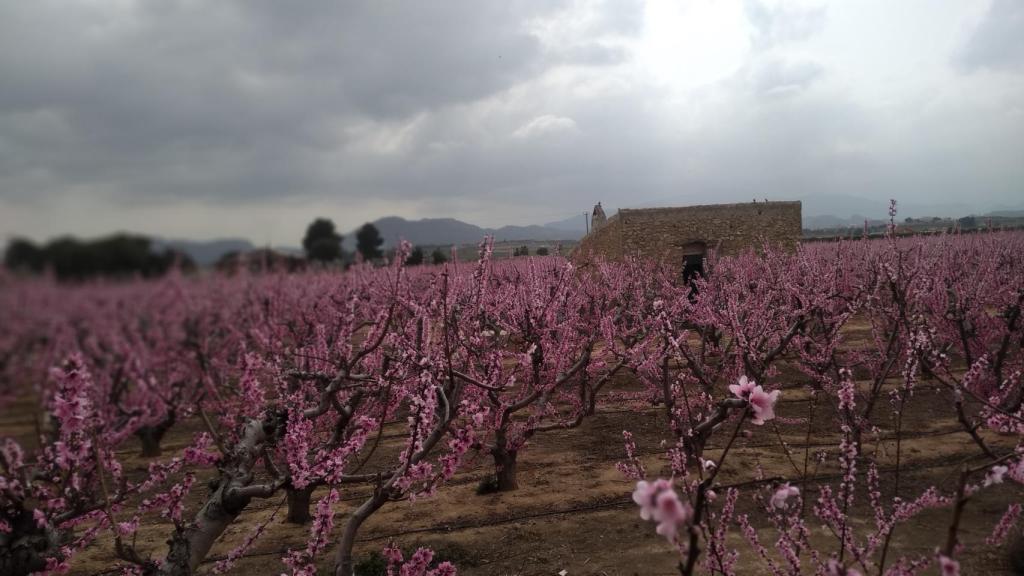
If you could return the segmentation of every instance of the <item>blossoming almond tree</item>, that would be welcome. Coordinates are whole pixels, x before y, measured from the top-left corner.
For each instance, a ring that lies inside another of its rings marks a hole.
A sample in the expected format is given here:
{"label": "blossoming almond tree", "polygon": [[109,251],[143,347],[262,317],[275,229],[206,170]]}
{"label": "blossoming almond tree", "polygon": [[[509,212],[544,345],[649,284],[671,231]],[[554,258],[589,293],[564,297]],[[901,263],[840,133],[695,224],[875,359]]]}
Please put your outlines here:
{"label": "blossoming almond tree", "polygon": [[623,328],[632,318],[610,294],[626,295],[629,276],[617,268],[601,268],[594,277],[583,276],[569,263],[553,269],[530,259],[520,266],[491,269],[488,244],[482,248],[480,266],[474,276],[473,298],[462,307],[466,316],[454,338],[458,345],[454,376],[468,385],[467,396],[477,408],[476,421],[487,428],[488,436],[479,440],[477,448],[493,458],[497,491],[516,490],[518,457],[529,441],[538,433],[577,428],[587,416],[594,414],[601,391],[627,363],[629,354],[643,341],[642,327]]}
{"label": "blossoming almond tree", "polygon": [[[343,274],[263,275],[61,286],[46,282],[4,285],[0,305],[8,322],[0,333],[0,369],[9,387],[41,406],[36,438],[5,439],[0,450],[0,573],[64,571],[87,546],[111,541],[123,569],[133,574],[192,574],[230,528],[245,521],[253,501],[286,498],[291,521],[309,523],[309,538],[281,559],[292,574],[311,574],[326,560],[337,575],[352,574],[357,533],[374,514],[393,501],[426,499],[453,477],[476,447],[493,459],[506,488],[514,487],[516,458],[545,431],[575,429],[605,401],[650,401],[665,408],[668,472],[649,477],[630,438],[623,470],[638,482],[634,497],[643,518],[679,555],[681,573],[736,574],[741,554],[753,554],[772,574],[913,574],[936,569],[955,575],[972,545],[961,526],[980,512],[976,502],[1024,480],[1024,414],[1021,409],[1024,234],[994,232],[968,237],[895,238],[801,246],[797,251],[711,257],[694,293],[657,262],[594,262],[580,271],[555,258],[491,263],[486,242],[478,264],[405,270],[402,246],[392,267],[359,265]],[[919,487],[907,481],[906,422],[919,419],[920,396],[938,391],[949,401],[938,407],[960,424],[955,434],[977,453],[951,474],[951,484]],[[914,556],[898,546],[906,522],[925,514],[949,519],[931,552]],[[158,441],[162,427],[184,441],[184,450],[150,458],[137,471],[124,471],[138,435]],[[755,438],[793,472],[752,472],[733,482],[747,438]],[[388,551],[392,572],[449,575],[452,566],[433,566],[429,552],[402,555]],[[1010,501],[989,517],[991,546],[1011,536],[1022,510]],[[230,571],[268,528],[267,520],[250,529],[241,545],[213,564],[213,572]],[[140,525],[167,525],[168,552],[134,546]],[[345,492],[358,485],[366,495],[346,516],[339,516]],[[622,374],[635,374],[643,391],[613,389]],[[802,453],[783,440],[783,431],[805,437]]]}
{"label": "blossoming almond tree", "polygon": [[[673,478],[649,481],[627,433],[627,458],[620,469],[639,481],[634,496],[642,518],[656,521],[658,532],[680,551],[680,573],[691,574],[699,567],[708,574],[737,574],[740,551],[726,542],[729,529],[736,528],[772,574],[910,575],[935,565],[943,574],[960,574],[958,529],[971,501],[983,490],[996,490],[1008,477],[1020,482],[1024,464],[1021,412],[1011,410],[1019,387],[1019,372],[1011,371],[999,379],[986,359],[1002,356],[1002,366],[1015,366],[1023,357],[1015,308],[1021,284],[1022,253],[995,249],[994,265],[979,257],[959,262],[961,239],[898,240],[892,237],[882,241],[802,250],[789,258],[776,254],[792,293],[806,312],[804,325],[790,336],[783,323],[774,322],[775,337],[761,335],[762,340],[793,343],[775,357],[790,355],[810,378],[809,416],[804,421],[809,439],[816,410],[832,405],[839,433],[833,453],[841,475],[837,484],[815,482],[794,463],[797,478],[763,477],[734,486],[714,484],[744,424],[770,423],[775,414],[776,391],[768,395],[746,374],[740,374],[729,388],[733,396],[717,403],[722,418],[707,430],[726,434],[725,446],[715,460],[700,459],[693,440],[703,421],[681,432],[678,423],[669,427],[678,442],[668,449]],[[978,448],[979,463],[962,469],[953,493],[932,486],[909,497],[900,487],[902,420],[916,389],[929,382],[956,392],[951,407]],[[950,509],[949,529],[935,541],[934,555],[900,556],[891,550],[896,528],[927,510]],[[896,444],[892,494],[883,489],[878,454],[864,452],[864,436],[880,434],[873,411],[887,395],[892,412],[891,428]],[[663,312],[661,322],[666,351],[683,341],[690,344],[675,362],[683,374],[672,385],[683,400],[700,397],[702,381],[692,342],[675,338]],[[946,288],[972,273],[1000,277],[1000,285],[972,295],[975,308],[968,308]],[[873,331],[868,347],[857,349],[843,343],[843,328],[854,319],[866,318]],[[1021,509],[1012,503],[998,519],[987,542],[992,545],[1006,538]],[[981,422],[1017,439],[1016,450],[989,446],[978,429]],[[771,374],[765,355],[755,348],[733,365]],[[753,496],[760,509],[759,519],[737,513],[737,503],[743,494]],[[724,321],[717,322],[727,340],[737,325],[726,303]],[[810,537],[818,523],[835,538],[832,547]],[[856,503],[865,488],[870,519],[865,522]],[[777,534],[773,551],[764,542],[763,521]],[[847,275],[836,266],[838,252],[853,270]],[[745,340],[747,347],[758,340],[745,331],[735,338]],[[735,426],[721,427],[731,412]],[[688,307],[683,303],[674,312],[685,315]],[[956,265],[977,267],[962,272]]]}
{"label": "blossoming almond tree", "polygon": [[[48,408],[53,415],[56,430],[53,437],[40,437],[41,445],[30,453],[8,438],[0,451],[0,565],[4,574],[26,574],[32,572],[60,572],[68,569],[73,556],[105,533],[112,533],[117,550],[129,556],[131,552],[122,539],[137,530],[139,516],[159,509],[171,519],[180,516],[183,496],[195,478],[188,474],[176,484],[169,476],[178,473],[190,454],[163,464],[153,463],[141,479],[130,479],[125,473],[117,452],[118,446],[135,431],[136,420],[108,420],[94,402],[92,377],[81,357],[73,354],[63,367],[54,371],[54,385]],[[128,500],[140,496],[146,496],[140,503],[130,506]]]}

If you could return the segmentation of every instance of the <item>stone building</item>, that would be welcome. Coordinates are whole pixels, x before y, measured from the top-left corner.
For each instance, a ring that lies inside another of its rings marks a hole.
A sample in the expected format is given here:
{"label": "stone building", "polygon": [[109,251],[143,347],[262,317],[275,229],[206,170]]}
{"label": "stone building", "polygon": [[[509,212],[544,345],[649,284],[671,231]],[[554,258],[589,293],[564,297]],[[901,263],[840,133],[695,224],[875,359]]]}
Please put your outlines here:
{"label": "stone building", "polygon": [[[614,261],[631,254],[659,259],[680,266],[685,276],[701,270],[703,259],[710,249],[724,255],[736,254],[752,247],[759,247],[763,241],[789,249],[795,248],[802,235],[801,205],[799,201],[760,202],[640,209],[622,209],[606,220],[599,203],[594,210],[593,229],[580,243],[574,252],[574,259],[584,261],[595,254]],[[599,209],[603,225],[597,226]]]}

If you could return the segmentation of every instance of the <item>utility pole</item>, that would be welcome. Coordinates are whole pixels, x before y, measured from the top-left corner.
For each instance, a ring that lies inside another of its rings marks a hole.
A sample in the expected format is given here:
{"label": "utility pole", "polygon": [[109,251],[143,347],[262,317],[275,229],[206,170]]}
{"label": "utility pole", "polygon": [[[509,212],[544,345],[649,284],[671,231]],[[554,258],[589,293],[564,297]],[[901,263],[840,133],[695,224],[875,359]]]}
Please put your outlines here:
{"label": "utility pole", "polygon": [[588,213],[584,210],[583,214],[585,222],[586,232],[587,235],[589,235],[589,224]]}

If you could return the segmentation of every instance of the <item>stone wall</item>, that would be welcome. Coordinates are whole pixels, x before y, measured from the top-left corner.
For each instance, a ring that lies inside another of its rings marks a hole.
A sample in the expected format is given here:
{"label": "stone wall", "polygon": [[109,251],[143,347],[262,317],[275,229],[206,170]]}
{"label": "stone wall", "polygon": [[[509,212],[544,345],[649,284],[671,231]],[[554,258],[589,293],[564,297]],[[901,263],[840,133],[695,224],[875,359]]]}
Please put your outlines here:
{"label": "stone wall", "polygon": [[596,230],[592,231],[582,239],[580,243],[573,252],[574,256],[585,252],[599,254],[608,259],[621,259],[624,255],[622,249],[622,229],[619,215],[617,214],[606,220],[603,226]]}
{"label": "stone wall", "polygon": [[762,241],[789,249],[796,247],[802,235],[801,202],[767,202],[642,209],[622,209],[601,228],[583,239],[574,254],[576,259],[592,253],[611,259],[619,259],[627,255],[638,255],[681,264],[683,256],[706,248],[724,255],[737,254],[749,248],[758,248]]}

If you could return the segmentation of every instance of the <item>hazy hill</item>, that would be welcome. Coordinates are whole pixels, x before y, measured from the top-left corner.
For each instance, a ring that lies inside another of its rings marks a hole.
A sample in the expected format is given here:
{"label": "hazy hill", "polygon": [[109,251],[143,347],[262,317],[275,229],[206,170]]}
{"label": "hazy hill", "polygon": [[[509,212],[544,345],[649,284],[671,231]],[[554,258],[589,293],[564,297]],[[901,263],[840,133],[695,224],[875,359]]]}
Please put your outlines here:
{"label": "hazy hill", "polygon": [[242,239],[219,239],[207,241],[198,241],[178,239],[171,239],[153,238],[153,246],[160,248],[172,248],[188,254],[199,266],[206,266],[215,263],[224,254],[235,251],[247,251],[252,250],[254,246],[250,241]]}
{"label": "hazy hill", "polygon": [[[561,230],[578,233],[581,237],[585,233],[588,226],[589,214],[585,219],[582,210],[580,214],[566,219],[547,223],[543,225],[544,227],[557,230]],[[606,215],[611,216],[613,212],[610,212]]]}
{"label": "hazy hill", "polygon": [[[412,220],[392,216],[379,219],[371,223],[377,227],[385,241],[385,247],[393,246],[402,238],[416,245],[445,245],[475,243],[480,241],[485,235],[492,235],[496,241],[545,240],[575,240],[583,235],[582,229],[562,228],[549,225],[509,226],[498,228],[484,228],[452,218],[440,218]],[[355,230],[345,233],[344,246],[346,250],[354,250],[356,245]]]}
{"label": "hazy hill", "polygon": [[[581,208],[580,214],[561,220],[538,225],[485,228],[452,218],[434,218],[410,220],[394,216],[381,218],[373,222],[381,232],[387,248],[394,246],[401,237],[416,245],[439,246],[473,244],[478,242],[486,235],[492,235],[497,242],[579,240],[585,233],[586,222]],[[865,220],[875,223],[888,221],[889,202],[845,195],[820,195],[802,197],[803,229],[818,230],[862,226]],[[927,204],[899,203],[897,219],[935,217],[957,218],[968,215],[1012,217],[1024,216],[1024,206],[981,206],[965,204]],[[200,266],[213,264],[227,252],[252,250],[255,246],[248,240],[232,238],[203,241],[153,238],[155,247],[167,247],[184,251]],[[676,197],[637,207],[668,206],[682,206],[699,203],[692,198]],[[345,234],[344,247],[348,252],[355,249],[355,229]],[[301,253],[301,249],[274,247],[287,252]],[[617,211],[608,206],[606,210],[609,217]],[[294,245],[301,244],[301,238],[295,238]],[[724,194],[721,201],[729,201]]]}
{"label": "hazy hill", "polygon": [[[889,203],[852,196],[828,195],[802,198],[803,228],[808,229],[826,229],[846,227],[861,227],[866,219],[871,222],[888,221]],[[975,205],[963,203],[940,203],[930,204],[897,202],[897,220],[901,221],[907,218],[927,218],[931,217],[950,218],[958,218],[970,215],[1014,217],[1024,214],[1024,209],[1010,207]]]}
{"label": "hazy hill", "polygon": [[805,214],[802,219],[803,221],[803,228],[813,230],[842,228],[847,227],[861,227],[866,220],[870,223],[883,221],[878,218],[868,218],[862,215],[858,214],[845,218],[832,215],[824,215],[810,216]]}

